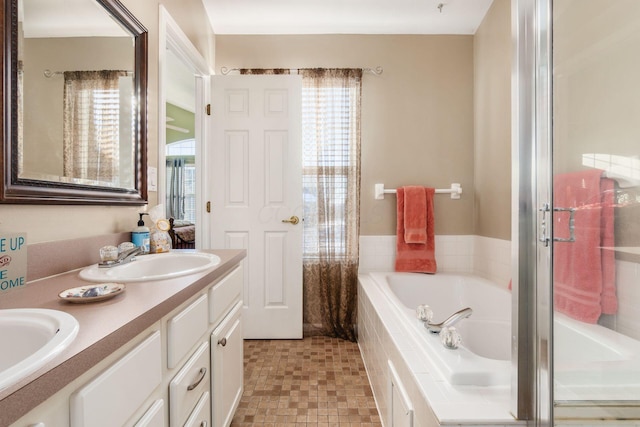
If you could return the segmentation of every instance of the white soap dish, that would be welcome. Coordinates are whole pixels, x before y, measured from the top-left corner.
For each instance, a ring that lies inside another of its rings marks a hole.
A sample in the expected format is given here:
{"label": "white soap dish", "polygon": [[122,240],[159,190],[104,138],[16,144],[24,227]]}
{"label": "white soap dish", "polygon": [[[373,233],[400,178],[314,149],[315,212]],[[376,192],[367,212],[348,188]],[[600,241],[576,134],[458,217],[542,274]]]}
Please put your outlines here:
{"label": "white soap dish", "polygon": [[101,301],[112,298],[121,293],[125,290],[125,285],[121,283],[102,283],[100,284],[90,285],[68,289],[59,293],[59,298],[72,303],[85,303]]}

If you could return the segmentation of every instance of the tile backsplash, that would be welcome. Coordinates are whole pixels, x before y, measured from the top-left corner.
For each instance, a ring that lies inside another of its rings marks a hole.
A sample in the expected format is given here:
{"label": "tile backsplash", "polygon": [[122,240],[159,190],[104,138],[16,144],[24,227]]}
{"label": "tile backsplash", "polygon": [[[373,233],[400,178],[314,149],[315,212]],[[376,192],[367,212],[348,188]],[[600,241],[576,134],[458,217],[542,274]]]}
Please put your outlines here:
{"label": "tile backsplash", "polygon": [[[472,235],[439,235],[435,237],[436,259],[438,266],[438,271],[471,273],[489,279],[501,286],[507,287],[511,277],[511,241]],[[640,289],[637,285],[640,281],[640,264],[616,259],[616,283],[619,307],[617,314],[602,316],[600,323],[627,336],[640,340],[640,313],[635,302],[640,300]],[[391,234],[381,236],[360,236],[360,264],[359,271],[363,273],[374,271],[394,271],[396,236]]]}
{"label": "tile backsplash", "polygon": [[38,243],[28,245],[28,255],[27,280],[31,281],[90,265],[99,261],[99,250],[102,246],[109,245],[117,246],[121,242],[130,241],[132,233],[126,232],[75,239]]}
{"label": "tile backsplash", "polygon": [[[472,235],[436,235],[435,240],[436,259],[438,266],[438,271],[472,273],[491,280],[507,288],[511,275],[510,255],[511,241]],[[394,271],[396,235],[385,235],[383,236],[360,236],[360,272],[383,271]]]}

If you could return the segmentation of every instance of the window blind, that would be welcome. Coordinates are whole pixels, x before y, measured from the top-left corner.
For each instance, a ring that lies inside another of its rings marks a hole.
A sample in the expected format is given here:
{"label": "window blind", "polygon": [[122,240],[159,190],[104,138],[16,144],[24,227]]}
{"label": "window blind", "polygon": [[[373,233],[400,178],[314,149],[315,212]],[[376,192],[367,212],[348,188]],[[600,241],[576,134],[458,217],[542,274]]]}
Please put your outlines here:
{"label": "window blind", "polygon": [[346,254],[346,224],[345,219],[347,214],[348,180],[350,170],[355,167],[354,151],[351,147],[351,141],[356,133],[354,117],[356,113],[356,87],[345,87],[319,86],[303,87],[302,108],[303,154],[304,240],[304,257],[309,258],[317,257],[321,251],[340,257]]}

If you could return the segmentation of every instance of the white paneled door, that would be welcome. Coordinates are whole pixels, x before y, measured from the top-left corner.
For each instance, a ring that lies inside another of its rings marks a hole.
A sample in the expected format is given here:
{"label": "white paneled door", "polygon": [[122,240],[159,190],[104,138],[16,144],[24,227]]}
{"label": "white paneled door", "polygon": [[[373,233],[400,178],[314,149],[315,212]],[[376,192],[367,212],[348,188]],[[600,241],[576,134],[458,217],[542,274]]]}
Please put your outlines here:
{"label": "white paneled door", "polygon": [[249,76],[213,76],[212,103],[213,129],[207,167],[212,191],[210,223],[212,248],[246,249],[243,321],[244,337],[253,339],[302,338],[302,233],[301,134],[301,93],[302,81],[300,76],[253,75]]}

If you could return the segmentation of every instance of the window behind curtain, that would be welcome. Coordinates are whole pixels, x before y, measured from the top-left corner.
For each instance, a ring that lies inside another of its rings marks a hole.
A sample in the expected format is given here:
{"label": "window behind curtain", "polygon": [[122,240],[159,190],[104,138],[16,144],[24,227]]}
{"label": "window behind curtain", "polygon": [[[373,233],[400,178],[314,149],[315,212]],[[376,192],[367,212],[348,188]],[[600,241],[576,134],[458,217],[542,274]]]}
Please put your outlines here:
{"label": "window behind curtain", "polygon": [[[175,219],[184,220],[195,224],[196,210],[195,204],[196,198],[196,178],[195,155],[195,139],[188,139],[167,144],[166,151],[167,164],[166,183],[167,192],[166,199],[166,211],[167,217],[172,217]],[[173,168],[174,159],[182,159],[180,178],[176,183],[176,172]],[[170,197],[174,197],[177,199],[173,204]],[[179,210],[173,207],[178,204]]]}
{"label": "window behind curtain", "polygon": [[353,194],[349,190],[350,180],[359,179],[356,170],[359,166],[359,151],[356,139],[359,134],[359,123],[355,118],[358,114],[360,79],[345,79],[343,75],[335,79],[331,76],[317,76],[304,75],[302,102],[303,156],[304,247],[304,259],[318,258],[322,252],[335,260],[350,256],[350,241],[347,237],[349,227],[353,228],[353,219],[348,218],[348,214],[351,209]]}
{"label": "window behind curtain", "polygon": [[[180,184],[181,189],[177,197],[181,208],[180,212],[171,209],[170,191],[167,192],[166,201],[166,215],[175,219],[182,220],[195,224],[196,218],[196,169],[194,163],[186,163],[183,167],[183,175]],[[169,190],[174,183],[172,181],[171,166],[168,166],[172,159],[167,160],[166,188]]]}

